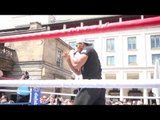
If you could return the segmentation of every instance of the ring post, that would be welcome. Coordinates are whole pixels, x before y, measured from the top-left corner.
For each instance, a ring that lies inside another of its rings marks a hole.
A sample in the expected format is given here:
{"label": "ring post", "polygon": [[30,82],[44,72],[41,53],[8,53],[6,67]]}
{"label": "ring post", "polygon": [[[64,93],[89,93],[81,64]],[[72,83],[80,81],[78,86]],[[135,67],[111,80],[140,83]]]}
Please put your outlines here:
{"label": "ring post", "polygon": [[33,87],[32,90],[31,101],[31,105],[40,105],[40,99],[41,93],[41,89],[36,87]]}

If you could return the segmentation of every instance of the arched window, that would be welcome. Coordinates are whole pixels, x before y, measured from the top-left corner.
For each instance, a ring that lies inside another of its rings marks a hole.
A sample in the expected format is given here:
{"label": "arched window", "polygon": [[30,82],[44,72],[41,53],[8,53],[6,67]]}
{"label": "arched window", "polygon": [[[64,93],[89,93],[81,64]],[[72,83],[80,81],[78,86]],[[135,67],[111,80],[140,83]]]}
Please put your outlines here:
{"label": "arched window", "polygon": [[[120,96],[120,90],[116,88],[112,88],[114,89],[109,90],[108,95],[115,96]],[[119,101],[121,99],[117,98],[110,98],[110,100],[115,101]]]}
{"label": "arched window", "polygon": [[[132,89],[128,91],[128,96],[143,96],[143,93],[139,90],[136,88],[132,88]],[[142,100],[140,99],[135,99],[133,98],[129,100],[133,101]]]}

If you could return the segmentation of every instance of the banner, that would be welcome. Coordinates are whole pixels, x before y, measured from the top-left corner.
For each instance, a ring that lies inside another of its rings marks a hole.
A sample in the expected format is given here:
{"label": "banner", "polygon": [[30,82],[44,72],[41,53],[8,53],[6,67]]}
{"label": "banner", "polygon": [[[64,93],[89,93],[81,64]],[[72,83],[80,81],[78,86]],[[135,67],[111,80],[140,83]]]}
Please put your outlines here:
{"label": "banner", "polygon": [[34,105],[40,105],[40,102],[41,92],[40,88],[32,88],[31,100],[31,104]]}

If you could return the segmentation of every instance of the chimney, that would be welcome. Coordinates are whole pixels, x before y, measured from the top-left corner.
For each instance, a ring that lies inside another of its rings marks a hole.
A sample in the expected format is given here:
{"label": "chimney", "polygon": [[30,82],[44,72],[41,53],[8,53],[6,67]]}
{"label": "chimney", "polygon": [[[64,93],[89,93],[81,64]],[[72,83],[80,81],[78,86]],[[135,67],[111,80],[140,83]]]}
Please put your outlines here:
{"label": "chimney", "polygon": [[31,21],[29,30],[42,29],[41,23],[37,22],[32,22]]}

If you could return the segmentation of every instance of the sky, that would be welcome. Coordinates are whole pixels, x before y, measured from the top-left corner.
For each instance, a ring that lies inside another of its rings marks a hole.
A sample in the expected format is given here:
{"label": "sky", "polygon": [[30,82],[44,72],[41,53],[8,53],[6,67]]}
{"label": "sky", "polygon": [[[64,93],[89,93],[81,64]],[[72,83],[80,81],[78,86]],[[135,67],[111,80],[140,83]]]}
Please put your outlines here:
{"label": "sky", "polygon": [[12,26],[10,18],[13,16],[4,15],[0,15],[0,29],[7,28]]}
{"label": "sky", "polygon": [[33,21],[34,23],[34,21],[38,21],[43,23],[47,22],[48,18],[47,20],[48,16],[32,16],[32,15],[30,16],[26,15],[28,16],[24,15],[0,15],[0,29],[4,29],[13,28],[18,25],[24,25],[28,24]]}
{"label": "sky", "polygon": [[[48,19],[49,15],[0,15],[0,29],[3,30],[1,29],[15,28],[15,26],[20,25],[26,25],[30,23],[31,22],[40,22],[42,24],[46,24],[48,23]],[[86,19],[100,17],[111,16],[113,15],[54,15],[56,21],[60,21],[58,22],[65,21],[73,20]]]}

